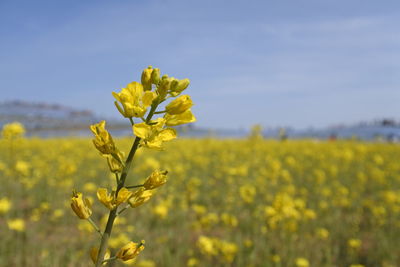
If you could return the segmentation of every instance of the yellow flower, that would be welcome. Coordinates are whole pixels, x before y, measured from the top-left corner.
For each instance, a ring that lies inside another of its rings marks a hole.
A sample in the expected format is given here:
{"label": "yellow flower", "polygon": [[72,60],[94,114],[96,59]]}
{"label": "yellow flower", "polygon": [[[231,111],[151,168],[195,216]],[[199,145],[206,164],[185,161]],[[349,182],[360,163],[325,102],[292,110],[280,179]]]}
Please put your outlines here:
{"label": "yellow flower", "polygon": [[359,239],[352,239],[348,240],[348,245],[350,248],[357,249],[361,247],[362,241]]}
{"label": "yellow flower", "polygon": [[254,186],[250,185],[244,185],[240,187],[239,190],[240,195],[244,202],[248,203],[252,203],[256,194],[256,189]]}
{"label": "yellow flower", "polygon": [[93,142],[96,148],[103,154],[116,154],[118,153],[111,135],[109,133],[105,128],[106,123],[103,119],[100,123],[89,126],[91,130],[95,136],[95,138]]}
{"label": "yellow flower", "polygon": [[8,212],[11,208],[12,204],[10,200],[8,198],[4,197],[5,198],[0,199],[0,214],[4,214]]}
{"label": "yellow flower", "polygon": [[18,122],[12,122],[14,123],[9,123],[4,125],[1,133],[3,138],[8,139],[16,138],[21,137],[24,135],[25,131],[24,125]]}
{"label": "yellow flower", "polygon": [[7,221],[8,227],[11,231],[12,230],[20,232],[24,232],[25,230],[25,221],[22,219],[18,219],[19,218],[10,220]]}
{"label": "yellow flower", "polygon": [[157,215],[162,219],[165,219],[167,217],[168,213],[169,210],[167,205],[163,204],[160,204],[156,206],[153,209],[153,213]]}
{"label": "yellow flower", "polygon": [[303,258],[297,258],[295,264],[296,262],[296,266],[299,267],[309,267],[309,263],[307,259]]}
{"label": "yellow flower", "polygon": [[191,258],[189,258],[187,262],[187,266],[189,267],[193,267],[198,266],[199,262],[198,259],[197,259],[193,257]]}
{"label": "yellow flower", "polygon": [[77,192],[74,190],[72,194],[71,203],[71,208],[80,219],[86,219],[90,217],[92,213],[90,203],[87,198],[83,199],[82,193],[78,192]]}
{"label": "yellow flower", "polygon": [[179,114],[173,115],[171,115],[167,113],[164,117],[166,121],[166,125],[169,126],[175,126],[183,124],[195,122],[196,120],[195,116],[193,114],[190,109],[189,109],[184,112]]}
{"label": "yellow flower", "polygon": [[213,239],[205,236],[200,236],[197,242],[197,245],[202,253],[206,255],[217,255],[218,253],[218,251],[215,243]]}
{"label": "yellow flower", "polygon": [[144,184],[144,188],[147,190],[152,189],[154,189],[166,183],[167,179],[166,175],[167,175],[168,172],[166,171],[160,171],[156,170],[147,178]]}
{"label": "yellow flower", "polygon": [[193,103],[189,95],[182,95],[169,103],[165,108],[166,112],[171,115],[181,114],[182,113],[189,109],[193,106]]}
{"label": "yellow flower", "polygon": [[130,260],[136,258],[140,252],[144,249],[144,245],[145,241],[143,239],[140,244],[132,242],[130,242],[124,246],[117,252],[116,257],[121,260],[124,261]]}
{"label": "yellow flower", "polygon": [[132,196],[132,192],[131,192],[126,188],[124,187],[119,190],[117,198],[116,196],[115,198],[115,193],[114,191],[109,194],[107,189],[105,188],[99,188],[97,192],[97,196],[100,202],[104,204],[108,209],[113,210],[119,206],[120,204],[125,202]]}
{"label": "yellow flower", "polygon": [[139,123],[134,125],[133,128],[134,134],[138,137],[142,138],[142,146],[155,149],[161,149],[163,142],[172,140],[176,138],[176,133],[175,129],[169,128],[163,128],[166,119],[160,118],[151,122],[151,125],[144,123]]}
{"label": "yellow flower", "polygon": [[[112,93],[117,101],[114,102],[116,106],[119,111],[123,116],[128,118],[135,117],[143,117],[147,110],[147,107],[151,105],[152,101],[156,98],[156,93],[149,91],[144,91],[142,84],[136,82],[132,82],[127,85],[127,87],[122,89],[120,93]],[[118,104],[121,103],[122,107]]]}
{"label": "yellow flower", "polygon": [[144,188],[140,188],[140,189],[136,191],[128,201],[132,208],[135,208],[139,206],[148,201],[151,197],[153,193],[149,190],[145,190]]}
{"label": "yellow flower", "polygon": [[235,255],[237,254],[238,248],[236,244],[230,242],[224,241],[220,241],[218,242],[219,246],[219,249],[223,257],[226,262],[231,263],[234,259]]}
{"label": "yellow flower", "polygon": [[[97,247],[92,247],[90,251],[90,256],[94,264],[96,263],[97,258],[99,250]],[[107,250],[104,256],[104,260],[106,260],[110,258],[110,252],[111,251]],[[105,265],[108,263],[106,262],[104,263],[102,264]]]}
{"label": "yellow flower", "polygon": [[317,235],[320,239],[325,240],[329,238],[329,231],[327,229],[323,228],[318,228],[317,231]]}

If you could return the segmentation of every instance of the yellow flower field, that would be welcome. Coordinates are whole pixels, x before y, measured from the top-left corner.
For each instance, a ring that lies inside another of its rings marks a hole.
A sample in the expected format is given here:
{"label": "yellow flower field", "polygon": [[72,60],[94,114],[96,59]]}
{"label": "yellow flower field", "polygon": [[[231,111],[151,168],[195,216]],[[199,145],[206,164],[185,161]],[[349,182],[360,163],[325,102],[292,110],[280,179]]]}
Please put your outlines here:
{"label": "yellow flower field", "polygon": [[[150,200],[131,212],[118,215],[109,244],[112,256],[132,240],[146,239],[146,247],[134,262],[115,262],[114,266],[186,266],[290,266],[304,267],[341,266],[374,266],[391,267],[400,266],[400,146],[396,144],[384,144],[347,141],[331,142],[306,140],[282,142],[258,139],[181,139],[165,144],[165,152],[139,149],[126,182],[128,186],[142,183],[155,169],[168,170],[168,180],[161,190],[155,192]],[[106,158],[99,155],[90,138],[40,139],[36,138],[9,140],[3,137],[0,141],[0,266],[91,266],[90,249],[99,243],[99,236],[87,220],[79,220],[70,207],[71,188],[84,193],[91,203],[93,212],[91,219],[103,228],[108,217],[97,217],[108,210],[97,198],[98,187],[111,188],[115,183],[115,177],[109,170]],[[123,153],[128,153],[134,138],[114,140]]]}

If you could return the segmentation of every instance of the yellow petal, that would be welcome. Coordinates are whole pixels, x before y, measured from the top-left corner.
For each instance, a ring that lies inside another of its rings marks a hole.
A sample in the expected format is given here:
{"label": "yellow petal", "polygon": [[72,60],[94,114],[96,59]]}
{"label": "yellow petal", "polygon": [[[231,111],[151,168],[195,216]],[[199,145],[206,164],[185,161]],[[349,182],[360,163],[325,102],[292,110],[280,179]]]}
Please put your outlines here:
{"label": "yellow petal", "polygon": [[166,128],[159,133],[157,137],[158,138],[163,141],[169,141],[175,139],[177,136],[176,130],[172,128]]}
{"label": "yellow petal", "polygon": [[138,123],[133,126],[133,131],[136,136],[141,138],[146,139],[151,133],[151,126],[146,124],[147,123]]}
{"label": "yellow petal", "polygon": [[153,100],[156,98],[156,93],[150,91],[146,91],[143,96],[142,101],[144,106],[146,107],[151,105]]}

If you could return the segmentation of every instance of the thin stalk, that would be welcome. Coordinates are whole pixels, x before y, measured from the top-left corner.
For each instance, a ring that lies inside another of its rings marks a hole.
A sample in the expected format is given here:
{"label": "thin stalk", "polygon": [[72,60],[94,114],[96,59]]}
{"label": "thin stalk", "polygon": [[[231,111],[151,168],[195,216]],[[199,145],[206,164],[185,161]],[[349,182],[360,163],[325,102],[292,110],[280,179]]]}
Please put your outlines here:
{"label": "thin stalk", "polygon": [[116,256],[114,256],[108,259],[103,260],[102,264],[103,263],[109,262],[115,260],[116,260]]}
{"label": "thin stalk", "polygon": [[127,189],[137,188],[145,186],[143,185],[145,184],[140,184],[140,185],[126,186]]}
{"label": "thin stalk", "polygon": [[[112,230],[115,219],[117,216],[117,209],[115,209],[110,211],[108,219],[104,233],[103,233],[98,254],[97,260],[95,266],[98,267],[102,266],[104,258],[108,245],[108,241],[111,235]],[[133,144],[128,156],[117,186],[116,192],[116,196],[118,196],[118,192],[124,187],[125,181],[135,154],[138,149],[141,138],[140,137],[136,137]],[[159,103],[155,102],[152,106],[146,118],[146,124],[150,121]]]}
{"label": "thin stalk", "polygon": [[99,228],[91,218],[90,217],[87,219],[88,221],[93,227],[100,235],[101,237],[102,235],[102,234]]}
{"label": "thin stalk", "polygon": [[117,212],[117,216],[118,216],[126,210],[128,209],[129,205],[126,206],[119,211]]}

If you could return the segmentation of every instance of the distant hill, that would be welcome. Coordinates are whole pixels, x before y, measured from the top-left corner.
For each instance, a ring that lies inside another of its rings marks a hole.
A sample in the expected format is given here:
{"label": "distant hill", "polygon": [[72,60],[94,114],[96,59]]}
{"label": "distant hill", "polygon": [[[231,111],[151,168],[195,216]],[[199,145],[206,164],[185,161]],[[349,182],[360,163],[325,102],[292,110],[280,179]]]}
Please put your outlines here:
{"label": "distant hill", "polygon": [[99,119],[89,110],[79,110],[56,104],[38,103],[34,103],[22,101],[10,101],[6,102],[0,103],[0,124],[1,126],[7,123],[15,121],[21,122],[27,128],[28,132],[43,132],[49,130],[77,129],[85,127],[89,124],[92,124]]}
{"label": "distant hill", "polygon": [[[15,121],[21,122],[27,129],[27,136],[34,136],[48,137],[59,136],[90,136],[89,125],[96,123],[104,119],[107,121],[107,127],[114,136],[125,136],[131,134],[131,129],[127,125],[127,121],[122,119],[104,118],[98,116],[89,110],[81,110],[56,104],[40,103],[35,103],[17,100],[0,103],[0,127],[7,123]],[[286,133],[289,138],[316,138],[320,139],[337,138],[357,138],[367,140],[379,138],[392,141],[396,141],[400,140],[400,122],[392,119],[382,119],[369,122],[363,122],[352,125],[340,125],[318,129],[311,128],[302,130],[290,128],[286,128]],[[239,138],[249,136],[250,130],[244,129],[219,129],[197,128],[194,123],[183,127],[178,127],[181,136],[202,137],[211,136],[209,137],[234,138]],[[280,129],[278,126],[274,128],[264,128],[262,133],[265,138],[278,138]]]}

